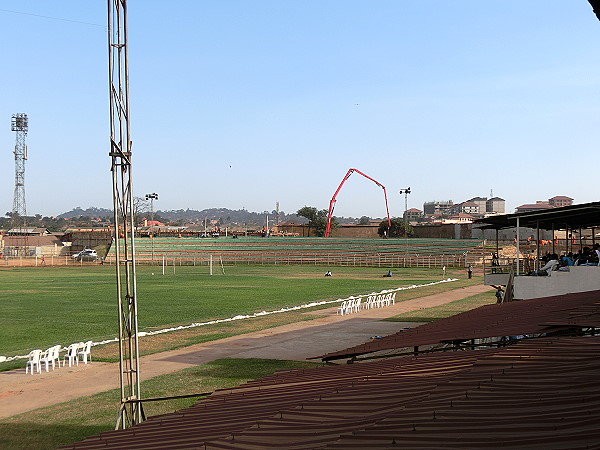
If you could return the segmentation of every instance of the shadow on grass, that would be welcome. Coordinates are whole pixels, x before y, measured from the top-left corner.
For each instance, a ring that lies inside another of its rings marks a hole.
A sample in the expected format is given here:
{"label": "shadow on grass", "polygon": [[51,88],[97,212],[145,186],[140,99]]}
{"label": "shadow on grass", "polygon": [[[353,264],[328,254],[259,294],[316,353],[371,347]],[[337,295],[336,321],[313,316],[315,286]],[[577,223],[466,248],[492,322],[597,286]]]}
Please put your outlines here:
{"label": "shadow on grass", "polygon": [[22,422],[20,423],[0,423],[0,448],[5,449],[34,449],[38,450],[51,449],[81,441],[89,436],[96,435],[112,428],[109,428],[97,425],[93,426],[56,424],[42,424],[36,423]]}
{"label": "shadow on grass", "polygon": [[279,370],[291,369],[299,367],[313,367],[318,365],[318,363],[310,363],[289,362],[272,359],[260,359],[250,358],[243,360],[243,363],[236,359],[224,359],[216,360],[208,364],[189,369],[191,376],[195,376],[201,379],[212,378],[222,380],[228,380],[232,381],[237,385],[246,381],[254,379],[260,376],[273,373]]}
{"label": "shadow on grass", "polygon": [[394,322],[430,322],[446,318],[468,311],[472,310],[485,305],[495,304],[496,302],[493,292],[488,291],[461,299],[456,301],[434,307],[411,311],[389,318],[383,319],[383,321]]}

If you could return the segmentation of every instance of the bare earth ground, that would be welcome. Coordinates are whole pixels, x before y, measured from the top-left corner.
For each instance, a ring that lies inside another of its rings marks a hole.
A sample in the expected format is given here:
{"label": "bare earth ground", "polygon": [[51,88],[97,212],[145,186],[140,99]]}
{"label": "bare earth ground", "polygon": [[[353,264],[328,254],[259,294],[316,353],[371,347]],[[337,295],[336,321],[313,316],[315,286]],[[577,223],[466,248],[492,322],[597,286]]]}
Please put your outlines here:
{"label": "bare earth ground", "polygon": [[[209,362],[221,358],[260,358],[302,360],[366,342],[371,336],[391,334],[412,325],[407,323],[385,322],[380,320],[406,312],[441,305],[490,290],[489,286],[476,285],[442,293],[400,302],[392,306],[378,309],[364,310],[358,313],[342,316],[336,315],[337,307],[319,311],[326,317],[299,322],[259,331],[146,356],[140,358],[140,374],[142,380]],[[24,369],[0,372],[0,419],[38,408],[101,392],[119,387],[119,363],[92,362],[91,364],[68,367],[33,375],[25,375]]]}

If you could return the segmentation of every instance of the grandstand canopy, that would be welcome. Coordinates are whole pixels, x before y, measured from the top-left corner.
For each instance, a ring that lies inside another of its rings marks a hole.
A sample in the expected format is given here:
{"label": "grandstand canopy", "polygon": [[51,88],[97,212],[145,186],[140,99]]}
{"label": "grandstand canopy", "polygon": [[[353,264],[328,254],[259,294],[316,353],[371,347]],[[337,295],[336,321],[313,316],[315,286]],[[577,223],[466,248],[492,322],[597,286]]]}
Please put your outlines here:
{"label": "grandstand canopy", "polygon": [[548,230],[571,229],[600,227],[600,202],[589,203],[549,209],[541,211],[536,211],[493,216],[472,221],[482,229],[497,229],[512,228],[516,227],[518,218],[520,227],[540,228]]}

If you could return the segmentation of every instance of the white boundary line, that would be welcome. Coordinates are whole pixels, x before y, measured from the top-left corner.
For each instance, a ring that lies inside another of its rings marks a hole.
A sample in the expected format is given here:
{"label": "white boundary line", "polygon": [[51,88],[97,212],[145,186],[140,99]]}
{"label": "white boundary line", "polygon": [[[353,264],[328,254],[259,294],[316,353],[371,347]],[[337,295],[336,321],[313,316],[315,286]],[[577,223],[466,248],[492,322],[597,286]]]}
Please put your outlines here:
{"label": "white boundary line", "polygon": [[[362,298],[371,295],[378,295],[436,285],[443,283],[458,281],[456,278],[449,278],[440,281],[417,285],[414,284],[409,286],[383,290],[379,292],[373,292],[369,294],[348,297],[343,299],[318,301],[271,311],[263,311],[248,315],[237,315],[229,318],[212,320],[207,322],[198,322],[187,325],[183,325],[175,327],[166,328],[149,332],[139,332],[137,337],[151,336],[176,331],[194,328],[214,324],[225,323],[239,320],[248,319],[269,315],[310,308],[327,304],[340,303],[348,300]],[[0,356],[0,362],[7,362],[19,359],[27,359],[29,355],[19,355],[10,357]],[[114,338],[97,342],[93,342],[91,346],[101,345],[114,342],[118,342],[118,338]]]}

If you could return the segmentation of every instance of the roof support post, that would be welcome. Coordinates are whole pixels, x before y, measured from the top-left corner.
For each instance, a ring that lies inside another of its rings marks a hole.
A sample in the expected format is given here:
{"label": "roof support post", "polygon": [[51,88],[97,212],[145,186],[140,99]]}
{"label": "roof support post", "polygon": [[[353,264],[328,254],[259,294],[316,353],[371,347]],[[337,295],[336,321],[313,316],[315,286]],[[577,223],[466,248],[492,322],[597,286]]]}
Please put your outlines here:
{"label": "roof support post", "polygon": [[496,255],[499,256],[499,233],[497,227],[496,230]]}
{"label": "roof support post", "polygon": [[518,216],[516,219],[516,228],[517,226],[516,235],[516,260],[517,258],[516,275],[520,275],[520,219]]}
{"label": "roof support post", "polygon": [[539,221],[537,221],[536,224],[536,251],[537,255],[535,267],[537,271],[540,267],[540,234]]}

